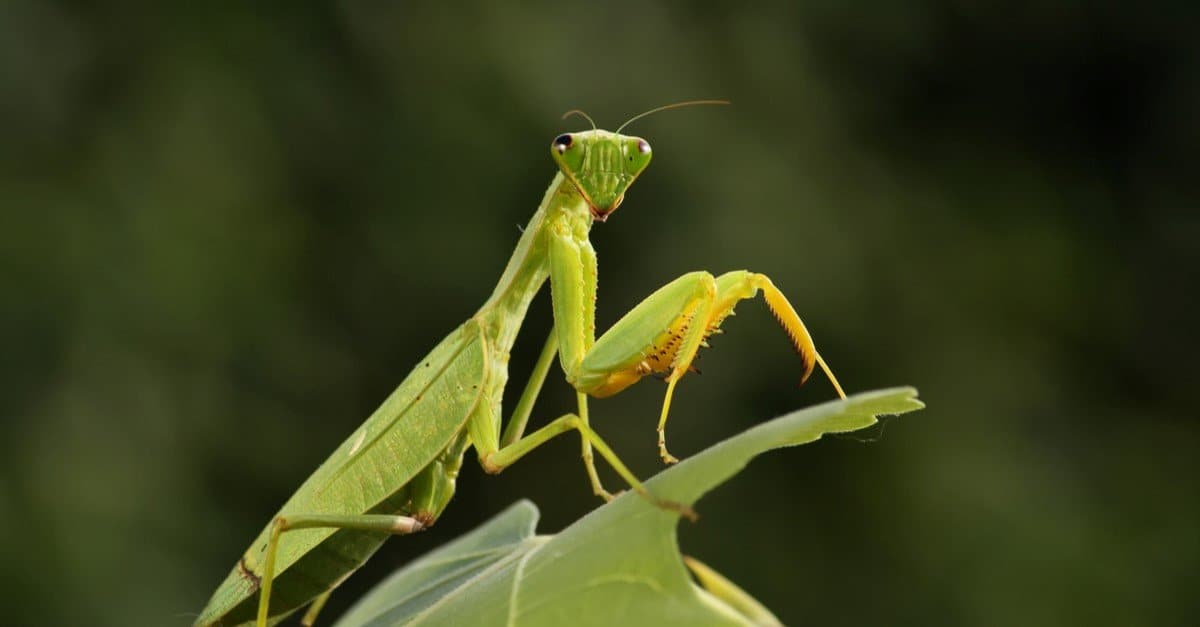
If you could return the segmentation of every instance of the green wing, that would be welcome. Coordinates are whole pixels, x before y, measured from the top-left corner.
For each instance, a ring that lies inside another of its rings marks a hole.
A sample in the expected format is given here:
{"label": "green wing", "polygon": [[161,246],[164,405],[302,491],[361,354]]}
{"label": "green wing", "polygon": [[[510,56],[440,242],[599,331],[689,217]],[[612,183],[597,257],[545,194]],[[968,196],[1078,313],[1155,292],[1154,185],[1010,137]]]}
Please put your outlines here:
{"label": "green wing", "polygon": [[[434,459],[461,429],[479,402],[484,386],[486,344],[477,321],[469,320],[449,335],[425,357],[362,426],[350,435],[281,508],[278,514],[349,514],[366,513],[403,487]],[[209,624],[254,594],[259,586],[244,571],[260,576],[264,549],[271,529],[269,523],[215,593],[196,624]],[[335,528],[291,531],[281,536],[277,555],[276,576],[281,576],[290,566],[336,532]]]}

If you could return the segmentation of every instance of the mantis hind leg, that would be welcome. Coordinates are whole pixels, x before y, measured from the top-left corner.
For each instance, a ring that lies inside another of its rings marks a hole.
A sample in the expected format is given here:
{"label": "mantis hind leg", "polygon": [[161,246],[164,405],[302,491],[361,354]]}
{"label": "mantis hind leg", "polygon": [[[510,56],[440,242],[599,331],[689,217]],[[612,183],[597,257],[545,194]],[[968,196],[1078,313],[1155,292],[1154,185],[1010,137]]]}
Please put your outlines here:
{"label": "mantis hind leg", "polygon": [[804,382],[817,364],[821,367],[841,398],[845,395],[835,376],[816,350],[810,334],[790,303],[766,275],[744,271],[733,271],[716,278],[706,272],[688,273],[667,284],[640,303],[596,341],[583,357],[573,377],[573,383],[578,390],[599,397],[614,395],[649,374],[664,374],[667,385],[657,430],[660,454],[667,463],[678,461],[666,450],[665,426],[676,384],[690,369],[697,353],[710,335],[720,332],[721,323],[732,314],[737,303],[762,292],[769,308],[785,331],[801,359],[803,367],[800,382]]}
{"label": "mantis hind leg", "polygon": [[[416,532],[425,528],[428,523],[408,516],[388,515],[360,515],[291,514],[277,516],[272,523],[261,576],[261,585],[256,623],[256,627],[266,627],[268,623],[271,593],[275,575],[274,571],[279,542],[283,533],[300,529],[331,528],[402,535]],[[305,617],[314,619],[328,597],[329,590],[313,601],[316,610],[311,608]]]}
{"label": "mantis hind leg", "polygon": [[783,626],[778,618],[749,594],[719,573],[697,559],[684,555],[683,560],[705,591],[724,602],[732,609],[754,625],[765,627]]}
{"label": "mantis hind leg", "polygon": [[312,627],[315,623],[317,617],[325,605],[333,591],[329,590],[319,596],[310,603],[309,607],[301,621],[302,627]]}

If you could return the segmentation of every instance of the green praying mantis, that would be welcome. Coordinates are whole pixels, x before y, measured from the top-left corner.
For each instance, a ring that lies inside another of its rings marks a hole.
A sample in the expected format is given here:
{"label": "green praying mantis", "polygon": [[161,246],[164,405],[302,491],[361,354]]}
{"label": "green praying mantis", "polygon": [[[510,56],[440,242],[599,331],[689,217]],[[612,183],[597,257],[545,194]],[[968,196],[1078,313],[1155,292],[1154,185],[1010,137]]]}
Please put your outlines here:
{"label": "green praying mantis", "polygon": [[[678,461],[666,450],[665,427],[675,386],[689,370],[696,354],[740,301],[761,294],[802,359],[801,384],[818,363],[841,397],[846,397],[794,308],[766,275],[736,270],[717,277],[702,271],[684,274],[647,297],[597,339],[595,325],[597,258],[588,236],[594,223],[607,221],[651,159],[651,146],[642,138],[620,134],[627,124],[652,113],[681,106],[729,103],[705,100],[670,104],[633,117],[614,132],[601,130],[581,111],[570,111],[592,122],[592,130],[558,135],[549,147],[558,170],[489,298],[474,315],[442,340],[368,419],[301,485],[245,552],[196,620],[196,626],[273,625],[308,604],[303,623],[310,626],[332,591],[370,557],[388,536],[417,532],[434,524],[451,499],[466,450],[473,446],[485,472],[498,473],[553,437],[574,430],[581,436],[583,464],[595,495],[611,500],[597,474],[593,456],[596,451],[632,489],[659,506],[695,518],[689,508],[653,497],[589,424],[588,398],[613,396],[650,374],[666,378],[666,391],[657,426],[659,454],[666,463]],[[501,432],[501,400],[507,381],[509,355],[529,306],[549,278],[554,325],[511,416]],[[529,417],[556,354],[567,382],[576,389],[577,409],[526,435]]]}

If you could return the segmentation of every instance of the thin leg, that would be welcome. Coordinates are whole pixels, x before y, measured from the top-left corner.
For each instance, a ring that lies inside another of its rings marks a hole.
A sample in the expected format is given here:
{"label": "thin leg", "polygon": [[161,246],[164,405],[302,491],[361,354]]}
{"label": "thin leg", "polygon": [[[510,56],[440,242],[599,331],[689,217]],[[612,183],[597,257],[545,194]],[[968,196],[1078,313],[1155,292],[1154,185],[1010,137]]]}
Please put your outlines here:
{"label": "thin leg", "polygon": [[558,349],[556,330],[552,328],[532,372],[524,390],[516,405],[500,440],[500,446],[506,446],[520,439],[525,430],[534,405],[543,385]]}
{"label": "thin leg", "polygon": [[709,275],[705,275],[703,280],[698,282],[699,291],[694,295],[694,306],[680,330],[678,347],[671,361],[670,372],[667,378],[667,387],[657,428],[658,444],[660,455],[664,462],[671,464],[679,461],[667,451],[665,440],[665,427],[675,387],[680,378],[688,371],[699,349],[710,332],[713,313],[717,303],[718,295],[717,282]]}
{"label": "thin leg", "polygon": [[[500,439],[500,448],[507,447],[521,439],[524,434],[533,408],[557,353],[558,341],[556,330],[552,328],[523,392],[518,401]],[[594,456],[591,441],[586,437],[581,437],[582,458],[594,493],[607,501],[612,499],[613,495],[603,488],[594,463]],[[578,415],[583,424],[589,426],[587,398],[586,394],[577,393]]]}
{"label": "thin leg", "polygon": [[302,627],[312,627],[315,623],[317,617],[330,597],[332,590],[329,590],[317,597],[310,605],[301,622]]}
{"label": "thin leg", "polygon": [[[519,399],[505,428],[500,441],[500,447],[505,448],[520,440],[526,429],[533,408],[557,353],[558,343],[556,330],[552,328],[522,394]],[[614,496],[604,489],[595,467],[591,441],[586,437],[581,437],[582,457],[594,494],[608,501]],[[586,394],[577,393],[579,411],[578,415],[584,424],[589,426]]]}
{"label": "thin leg", "polygon": [[572,430],[578,431],[626,482],[638,493],[660,507],[674,511],[692,520],[697,519],[695,514],[688,506],[656,498],[650,494],[636,477],[597,434],[575,414],[566,414],[510,445],[498,450],[493,447],[489,450],[487,444],[476,443],[476,448],[480,450],[480,462],[486,472],[497,473],[514,463],[542,444],[556,436]]}
{"label": "thin leg", "polygon": [[657,427],[657,441],[660,457],[665,464],[673,464],[679,461],[676,457],[670,454],[666,446],[665,432],[665,428],[674,391],[678,378],[672,377],[667,380],[667,389],[664,398]]}
{"label": "thin leg", "polygon": [[719,573],[695,559],[685,555],[682,559],[704,589],[726,603],[750,621],[752,625],[769,626],[782,626],[781,622],[763,605],[742,589]]}
{"label": "thin leg", "polygon": [[[587,437],[581,437],[581,454],[594,494],[609,502],[614,496],[604,489],[595,467],[592,443]],[[588,407],[587,394],[577,391],[577,400],[579,411],[578,415],[582,423],[590,429],[590,424],[588,416]]]}
{"label": "thin leg", "polygon": [[[270,597],[273,582],[276,554],[280,536],[285,532],[300,529],[323,528],[332,528],[389,533],[399,535],[403,535],[422,530],[425,526],[416,519],[404,516],[380,515],[287,515],[278,517],[274,520],[267,548],[261,580],[262,584],[256,624],[259,627],[266,627],[268,617]],[[319,597],[317,601],[324,603]]]}

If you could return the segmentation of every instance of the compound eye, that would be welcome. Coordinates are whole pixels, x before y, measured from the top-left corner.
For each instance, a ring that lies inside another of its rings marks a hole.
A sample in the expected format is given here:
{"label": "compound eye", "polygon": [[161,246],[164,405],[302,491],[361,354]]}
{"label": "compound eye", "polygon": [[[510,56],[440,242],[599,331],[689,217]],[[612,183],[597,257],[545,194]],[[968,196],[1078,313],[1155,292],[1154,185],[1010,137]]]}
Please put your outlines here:
{"label": "compound eye", "polygon": [[638,148],[639,152],[643,154],[647,154],[651,152],[651,148],[649,144],[644,140],[638,140]]}
{"label": "compound eye", "polygon": [[553,140],[552,145],[557,152],[561,155],[573,145],[573,137],[569,134],[561,134]]}

